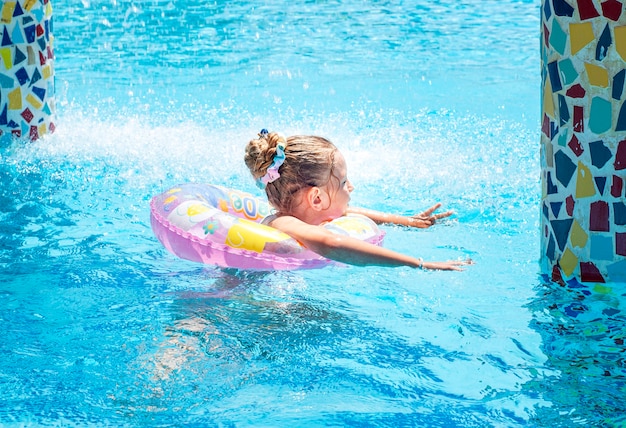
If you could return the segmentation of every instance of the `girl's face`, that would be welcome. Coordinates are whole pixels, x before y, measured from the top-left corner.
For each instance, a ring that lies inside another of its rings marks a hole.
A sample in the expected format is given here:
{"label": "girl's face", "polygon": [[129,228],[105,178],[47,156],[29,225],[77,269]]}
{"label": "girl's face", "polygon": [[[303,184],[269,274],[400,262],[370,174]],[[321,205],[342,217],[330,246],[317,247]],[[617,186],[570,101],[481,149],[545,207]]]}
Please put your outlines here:
{"label": "girl's face", "polygon": [[341,153],[338,150],[335,154],[334,161],[333,174],[329,182],[325,187],[331,202],[325,213],[329,218],[334,219],[345,215],[350,199],[350,195],[354,188],[347,177],[347,167],[345,159]]}

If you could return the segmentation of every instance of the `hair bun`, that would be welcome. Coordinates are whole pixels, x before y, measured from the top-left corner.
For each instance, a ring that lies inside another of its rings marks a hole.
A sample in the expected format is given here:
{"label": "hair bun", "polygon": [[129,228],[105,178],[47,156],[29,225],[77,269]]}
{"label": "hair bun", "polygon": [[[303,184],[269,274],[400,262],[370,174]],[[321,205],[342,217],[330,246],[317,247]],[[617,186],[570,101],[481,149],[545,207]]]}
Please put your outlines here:
{"label": "hair bun", "polygon": [[270,132],[264,128],[258,134],[258,138],[251,140],[246,147],[246,153],[244,158],[245,162],[253,176],[256,179],[265,175],[273,160],[277,152],[277,147],[280,142],[286,145],[286,138],[281,134],[274,132]]}

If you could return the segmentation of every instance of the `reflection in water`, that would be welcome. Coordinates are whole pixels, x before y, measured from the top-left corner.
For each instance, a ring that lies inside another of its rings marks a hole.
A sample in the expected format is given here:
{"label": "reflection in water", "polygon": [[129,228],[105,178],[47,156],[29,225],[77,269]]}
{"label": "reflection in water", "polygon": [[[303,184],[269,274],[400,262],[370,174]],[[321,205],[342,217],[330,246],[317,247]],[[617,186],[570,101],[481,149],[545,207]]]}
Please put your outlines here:
{"label": "reflection in water", "polygon": [[537,412],[537,420],[545,426],[567,426],[571,424],[585,426],[613,426],[626,424],[626,348],[623,343],[626,338],[626,295],[623,284],[582,284],[574,279],[557,284],[545,279],[537,289],[538,297],[528,305],[534,315],[532,326],[543,337],[543,350],[548,358],[546,365],[557,373],[541,382],[537,381],[526,384],[525,388],[532,393],[542,396],[558,408],[561,417],[552,410],[544,409]]}
{"label": "reflection in water", "polygon": [[[480,335],[482,345],[495,346],[491,339],[493,335],[480,319],[468,317],[461,318],[453,333],[466,345],[438,344],[420,329],[429,330],[430,312],[405,314],[406,320],[421,326],[414,332],[396,333],[391,327],[399,324],[391,314],[388,323],[355,302],[338,301],[305,289],[309,286],[323,290],[319,283],[309,284],[302,274],[221,272],[211,270],[214,281],[192,292],[182,290],[169,295],[173,298],[166,312],[170,318],[162,327],[163,332],[154,332],[155,341],[140,352],[130,372],[141,374],[132,384],[116,390],[114,394],[121,411],[131,413],[139,420],[156,411],[182,422],[193,413],[214,420],[227,420],[234,423],[271,418],[272,423],[296,423],[303,418],[309,422],[385,424],[389,426],[486,426],[495,421],[524,423],[534,399],[506,382],[507,373],[515,373],[518,380],[532,378],[532,370],[515,362],[514,355],[494,348],[474,356],[471,343]],[[476,376],[481,376],[483,391],[473,391]],[[380,299],[393,307],[393,296],[380,295]],[[459,374],[459,366],[468,371]]]}

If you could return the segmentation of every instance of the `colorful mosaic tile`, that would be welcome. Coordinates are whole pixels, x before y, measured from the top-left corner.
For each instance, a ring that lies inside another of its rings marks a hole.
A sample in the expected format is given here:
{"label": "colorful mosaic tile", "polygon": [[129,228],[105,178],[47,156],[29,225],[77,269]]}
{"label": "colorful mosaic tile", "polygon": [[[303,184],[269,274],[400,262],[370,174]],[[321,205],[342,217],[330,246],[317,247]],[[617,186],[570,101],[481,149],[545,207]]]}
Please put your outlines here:
{"label": "colorful mosaic tile", "polygon": [[542,130],[541,134],[543,190],[542,201],[542,265],[556,282],[572,277],[584,282],[601,283],[626,280],[626,201],[624,191],[626,175],[626,104],[625,90],[626,76],[626,15],[623,2],[615,0],[543,0],[542,9]]}
{"label": "colorful mosaic tile", "polygon": [[614,21],[618,21],[622,12],[622,8],[623,4],[616,0],[607,0],[602,3],[601,6],[603,12],[603,16]]}
{"label": "colorful mosaic tile", "polygon": [[53,65],[52,6],[50,0],[6,0],[2,3],[0,14],[0,135],[9,134],[17,137],[35,140],[46,134],[54,132],[53,116],[55,111]]}

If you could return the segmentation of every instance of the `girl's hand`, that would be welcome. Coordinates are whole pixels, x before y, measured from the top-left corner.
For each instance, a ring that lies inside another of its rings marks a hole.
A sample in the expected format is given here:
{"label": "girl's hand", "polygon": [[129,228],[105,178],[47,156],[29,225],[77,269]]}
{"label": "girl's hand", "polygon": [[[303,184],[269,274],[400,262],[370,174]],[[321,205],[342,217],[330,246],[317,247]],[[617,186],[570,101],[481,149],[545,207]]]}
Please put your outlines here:
{"label": "girl's hand", "polygon": [[450,217],[454,212],[450,210],[442,213],[433,213],[441,207],[441,203],[438,203],[421,213],[409,217],[410,220],[408,225],[412,227],[422,228],[426,228],[430,227],[435,224],[436,221],[445,218]]}
{"label": "girl's hand", "polygon": [[431,270],[446,270],[461,271],[465,270],[461,267],[468,265],[472,265],[473,261],[470,259],[466,259],[468,260],[460,261],[458,260],[442,262],[423,262],[420,268]]}

